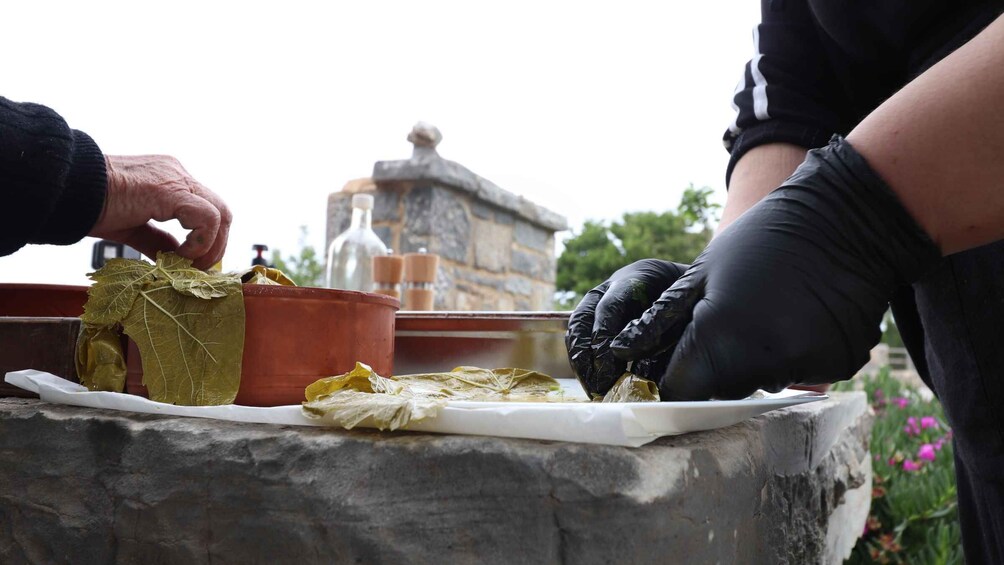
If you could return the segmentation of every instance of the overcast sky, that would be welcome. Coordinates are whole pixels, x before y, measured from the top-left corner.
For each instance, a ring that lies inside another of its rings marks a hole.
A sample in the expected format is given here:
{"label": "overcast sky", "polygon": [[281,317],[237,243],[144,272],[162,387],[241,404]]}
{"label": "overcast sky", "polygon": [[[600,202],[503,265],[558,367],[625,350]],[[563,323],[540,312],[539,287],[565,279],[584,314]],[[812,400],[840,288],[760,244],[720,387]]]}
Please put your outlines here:
{"label": "overcast sky", "polygon": [[[228,270],[248,266],[253,242],[296,252],[300,225],[309,227],[308,245],[323,246],[326,198],[349,180],[370,175],[374,161],[409,157],[412,146],[404,139],[416,120],[436,124],[445,136],[438,152],[503,187],[566,216],[575,230],[587,219],[613,219],[628,211],[673,209],[687,183],[715,188],[717,200],[724,201],[724,172],[727,156],[720,138],[733,117],[730,97],[752,50],[751,29],[759,19],[759,2],[732,0],[709,2],[536,2],[207,2],[17,2],[4,5],[0,97],[46,104],[64,116],[72,127],[88,132],[107,154],[169,153],[228,203],[236,215],[223,267]],[[31,246],[0,260],[0,281],[87,284],[92,238],[69,247]],[[181,239],[185,233],[175,224],[171,230]]]}

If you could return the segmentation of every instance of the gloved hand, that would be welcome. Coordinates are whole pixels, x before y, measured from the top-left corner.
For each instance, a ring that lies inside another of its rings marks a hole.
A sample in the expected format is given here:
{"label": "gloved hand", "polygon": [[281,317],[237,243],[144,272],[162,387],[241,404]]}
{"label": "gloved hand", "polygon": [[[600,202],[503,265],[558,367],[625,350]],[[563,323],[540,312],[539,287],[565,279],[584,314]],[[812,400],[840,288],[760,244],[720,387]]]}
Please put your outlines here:
{"label": "gloved hand", "polygon": [[[576,376],[588,393],[603,395],[608,391],[625,370],[627,362],[612,355],[609,348],[610,341],[631,321],[652,305],[654,301],[686,271],[687,266],[657,259],[645,259],[626,266],[617,271],[607,280],[587,293],[570,317],[566,340],[566,347],[570,363]],[[658,377],[668,361],[668,355],[661,366]],[[650,359],[651,366],[659,365]]]}
{"label": "gloved hand", "polygon": [[904,208],[892,191],[847,142],[835,136],[828,147],[811,151],[806,160],[785,183],[744,214],[709,244],[691,268],[648,309],[613,340],[610,348],[621,359],[632,360],[672,351],[670,363],[659,383],[662,400],[701,400],[711,398],[742,398],[761,388],[774,392],[794,383],[817,384],[850,378],[869,358],[869,351],[880,339],[879,324],[896,286],[912,283],[940,259],[940,251]]}

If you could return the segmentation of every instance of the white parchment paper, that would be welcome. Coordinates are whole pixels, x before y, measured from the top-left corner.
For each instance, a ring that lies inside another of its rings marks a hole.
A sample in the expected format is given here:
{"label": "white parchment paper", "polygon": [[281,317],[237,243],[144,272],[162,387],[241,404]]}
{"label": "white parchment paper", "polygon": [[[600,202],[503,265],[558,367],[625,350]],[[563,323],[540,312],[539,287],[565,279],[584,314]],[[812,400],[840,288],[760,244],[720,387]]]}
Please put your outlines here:
{"label": "white parchment paper", "polygon": [[[801,391],[787,390],[762,398],[728,401],[601,404],[585,403],[451,402],[434,418],[410,423],[405,430],[421,432],[478,435],[638,447],[664,436],[725,427],[775,409],[826,399],[826,395]],[[6,383],[38,394],[46,402],[86,407],[154,414],[206,418],[240,422],[306,426],[324,426],[322,422],[304,416],[299,405],[272,407],[253,407],[234,405],[204,407],[178,406],[156,402],[131,394],[88,391],[85,387],[48,373],[32,370],[23,370],[5,374]],[[569,379],[559,379],[569,397],[584,396],[577,382]]]}

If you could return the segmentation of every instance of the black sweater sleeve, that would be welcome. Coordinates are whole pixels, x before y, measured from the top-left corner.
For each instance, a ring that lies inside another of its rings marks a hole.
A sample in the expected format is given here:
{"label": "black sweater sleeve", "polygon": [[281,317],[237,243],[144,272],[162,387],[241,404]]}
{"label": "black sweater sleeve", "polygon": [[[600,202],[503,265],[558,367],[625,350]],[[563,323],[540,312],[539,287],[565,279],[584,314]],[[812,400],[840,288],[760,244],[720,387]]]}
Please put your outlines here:
{"label": "black sweater sleeve", "polygon": [[98,220],[103,207],[107,183],[104,156],[93,140],[83,132],[70,129],[64,120],[51,109],[37,104],[17,103],[0,97],[0,197],[3,201],[0,211],[0,255],[12,254],[27,243],[70,244],[82,239]]}
{"label": "black sweater sleeve", "polygon": [[735,164],[747,151],[759,145],[775,142],[787,142],[809,149],[826,145],[833,133],[840,133],[841,124],[846,123],[844,93],[832,69],[811,9],[806,0],[761,0],[762,21],[754,30],[754,58],[746,65],[744,74],[736,89],[733,101],[737,114],[724,136],[724,145],[731,154],[725,179],[728,184]]}

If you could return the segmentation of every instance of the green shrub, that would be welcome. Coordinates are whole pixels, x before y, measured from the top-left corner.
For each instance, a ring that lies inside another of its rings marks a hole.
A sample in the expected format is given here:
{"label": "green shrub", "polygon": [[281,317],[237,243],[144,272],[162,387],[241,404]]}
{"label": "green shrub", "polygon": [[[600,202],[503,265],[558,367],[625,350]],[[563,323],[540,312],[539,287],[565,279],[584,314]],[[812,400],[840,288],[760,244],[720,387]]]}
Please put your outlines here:
{"label": "green shrub", "polygon": [[[872,504],[866,528],[847,563],[870,563],[951,564],[964,562],[956,507],[957,503],[951,436],[939,401],[924,399],[916,389],[892,377],[887,366],[874,375],[859,376],[856,380],[865,391],[876,416],[870,444],[873,457],[874,478]],[[833,390],[849,390],[855,386],[852,381],[835,386]]]}

